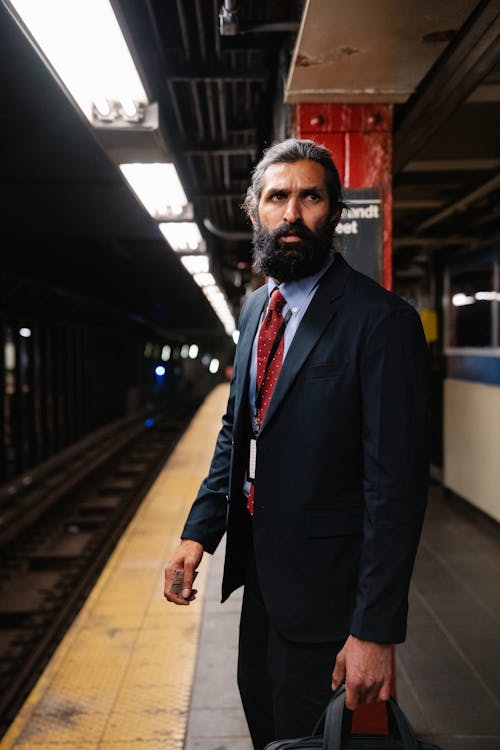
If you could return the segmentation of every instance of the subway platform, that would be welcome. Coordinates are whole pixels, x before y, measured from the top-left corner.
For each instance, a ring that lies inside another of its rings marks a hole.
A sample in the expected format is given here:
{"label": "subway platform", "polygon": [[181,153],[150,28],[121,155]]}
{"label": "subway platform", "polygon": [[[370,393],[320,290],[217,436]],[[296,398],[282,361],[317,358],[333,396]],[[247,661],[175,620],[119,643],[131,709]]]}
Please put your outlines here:
{"label": "subway platform", "polygon": [[[219,601],[223,549],[203,559],[197,584],[199,599],[190,607],[176,607],[163,600],[163,570],[201,479],[205,475],[227,396],[227,386],[220,386],[208,397],[165,466],[107,564],[88,599],[5,736],[0,741],[0,750],[183,750],[252,750],[240,703],[235,679],[238,620],[241,597],[235,594],[222,606]],[[408,641],[397,648],[397,696],[419,735],[447,750],[500,750],[500,532],[497,526],[460,503],[444,497],[441,489],[433,486],[412,586]]]}

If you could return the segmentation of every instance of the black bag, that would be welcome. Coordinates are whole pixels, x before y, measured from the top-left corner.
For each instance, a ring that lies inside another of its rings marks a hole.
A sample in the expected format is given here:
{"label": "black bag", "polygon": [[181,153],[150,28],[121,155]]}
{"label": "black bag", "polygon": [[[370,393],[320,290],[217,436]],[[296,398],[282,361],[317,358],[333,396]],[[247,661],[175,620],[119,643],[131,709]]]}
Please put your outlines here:
{"label": "black bag", "polygon": [[[391,734],[387,735],[369,735],[357,734],[343,737],[343,726],[345,695],[345,689],[342,684],[335,692],[324,714],[321,718],[311,736],[299,739],[273,741],[266,746],[265,750],[442,750],[435,745],[419,741],[416,736],[408,720],[394,699],[390,698],[387,704],[389,723]],[[324,717],[324,733],[322,737],[318,732],[323,720]]]}

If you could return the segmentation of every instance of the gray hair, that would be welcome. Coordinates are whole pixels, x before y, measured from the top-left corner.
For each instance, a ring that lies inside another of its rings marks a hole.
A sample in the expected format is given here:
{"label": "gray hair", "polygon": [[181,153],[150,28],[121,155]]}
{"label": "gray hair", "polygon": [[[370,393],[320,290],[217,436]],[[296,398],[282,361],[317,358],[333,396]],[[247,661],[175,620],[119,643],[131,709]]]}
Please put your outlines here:
{"label": "gray hair", "polygon": [[249,217],[256,215],[264,180],[265,172],[271,165],[281,163],[292,163],[304,160],[314,161],[322,165],[325,170],[326,184],[330,200],[332,217],[338,206],[345,207],[342,197],[342,189],[337,169],[327,148],[311,140],[301,140],[294,137],[273,145],[265,150],[262,158],[253,170],[251,183],[247,191],[242,207]]}

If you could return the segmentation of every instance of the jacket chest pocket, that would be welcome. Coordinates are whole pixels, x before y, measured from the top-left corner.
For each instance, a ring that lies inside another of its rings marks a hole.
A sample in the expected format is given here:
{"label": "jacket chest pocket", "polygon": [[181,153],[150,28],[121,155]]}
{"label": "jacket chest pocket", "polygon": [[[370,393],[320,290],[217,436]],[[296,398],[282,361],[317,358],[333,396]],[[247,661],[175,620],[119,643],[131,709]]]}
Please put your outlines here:
{"label": "jacket chest pocket", "polygon": [[307,373],[308,378],[315,379],[333,378],[341,375],[346,372],[349,363],[348,361],[327,362],[309,367]]}

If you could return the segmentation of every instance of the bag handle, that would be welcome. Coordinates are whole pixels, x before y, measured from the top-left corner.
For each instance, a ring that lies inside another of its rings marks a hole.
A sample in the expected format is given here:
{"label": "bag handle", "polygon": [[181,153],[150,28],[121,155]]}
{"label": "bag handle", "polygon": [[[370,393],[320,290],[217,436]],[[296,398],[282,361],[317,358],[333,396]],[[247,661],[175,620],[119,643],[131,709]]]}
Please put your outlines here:
{"label": "bag handle", "polygon": [[[341,685],[335,692],[330,701],[325,713],[325,726],[322,750],[341,750],[342,730],[342,722],[345,705],[345,686]],[[387,707],[394,720],[400,736],[402,744],[402,750],[419,750],[419,744],[415,734],[408,720],[395,700],[391,696],[387,703]]]}

